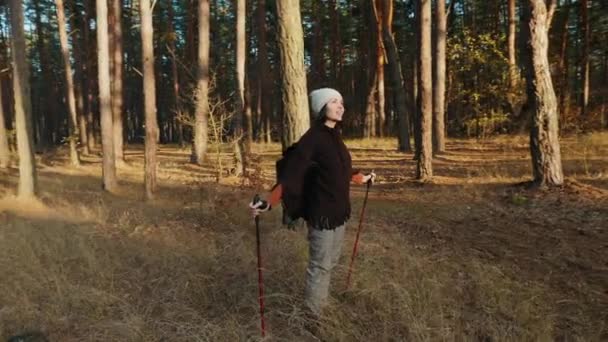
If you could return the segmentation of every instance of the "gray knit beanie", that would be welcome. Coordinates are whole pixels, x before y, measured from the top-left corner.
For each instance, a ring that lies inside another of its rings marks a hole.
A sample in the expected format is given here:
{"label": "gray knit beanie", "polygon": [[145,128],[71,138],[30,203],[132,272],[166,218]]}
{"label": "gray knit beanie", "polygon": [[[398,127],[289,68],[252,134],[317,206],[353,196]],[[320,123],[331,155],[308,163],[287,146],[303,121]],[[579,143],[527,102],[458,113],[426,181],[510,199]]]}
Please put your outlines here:
{"label": "gray knit beanie", "polygon": [[332,99],[334,98],[338,99],[342,99],[342,95],[336,90],[331,88],[321,88],[311,92],[309,96],[310,97],[311,109],[316,119],[319,115],[324,106]]}

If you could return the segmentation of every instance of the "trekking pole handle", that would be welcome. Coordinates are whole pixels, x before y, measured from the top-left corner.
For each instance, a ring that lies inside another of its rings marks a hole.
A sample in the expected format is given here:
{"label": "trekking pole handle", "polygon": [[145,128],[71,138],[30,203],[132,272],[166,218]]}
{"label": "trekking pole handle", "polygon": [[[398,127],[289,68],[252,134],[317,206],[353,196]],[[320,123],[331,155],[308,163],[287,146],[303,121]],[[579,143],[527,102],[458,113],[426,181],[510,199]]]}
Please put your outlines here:
{"label": "trekking pole handle", "polygon": [[[369,188],[372,184],[372,179],[370,176],[370,179],[366,182],[368,187]],[[375,173],[373,169],[372,169],[370,174],[371,174]]]}

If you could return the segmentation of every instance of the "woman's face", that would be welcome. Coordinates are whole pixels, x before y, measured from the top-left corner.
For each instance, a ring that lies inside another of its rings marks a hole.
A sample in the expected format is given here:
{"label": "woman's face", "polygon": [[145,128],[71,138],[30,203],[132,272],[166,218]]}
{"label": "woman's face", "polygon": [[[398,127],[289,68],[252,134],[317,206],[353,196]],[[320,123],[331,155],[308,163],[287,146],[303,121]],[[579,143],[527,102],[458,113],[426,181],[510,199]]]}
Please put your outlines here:
{"label": "woman's face", "polygon": [[344,107],[343,100],[340,98],[332,98],[326,105],[326,119],[336,122],[341,122],[343,117],[344,111]]}

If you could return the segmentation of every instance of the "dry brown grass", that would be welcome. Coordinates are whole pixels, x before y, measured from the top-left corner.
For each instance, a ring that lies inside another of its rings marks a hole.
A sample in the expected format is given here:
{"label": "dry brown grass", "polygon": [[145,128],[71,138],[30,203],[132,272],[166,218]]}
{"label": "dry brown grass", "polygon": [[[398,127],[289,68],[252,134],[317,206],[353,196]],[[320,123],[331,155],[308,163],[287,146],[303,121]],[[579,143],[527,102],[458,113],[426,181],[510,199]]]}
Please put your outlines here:
{"label": "dry brown grass", "polygon": [[[531,340],[598,341],[607,339],[608,261],[606,226],[608,215],[608,134],[563,138],[564,167],[569,183],[561,190],[531,191],[513,185],[529,179],[529,160],[526,137],[501,137],[483,141],[451,140],[446,154],[435,158],[435,181],[421,185],[411,179],[415,165],[411,154],[396,153],[394,139],[348,141],[357,167],[377,170],[379,183],[372,188],[352,289],[344,291],[345,267],[352,245],[356,219],[352,219],[344,250],[344,262],[334,275],[332,302],[320,325],[324,341],[413,341],[460,340],[498,341]],[[101,193],[99,157],[87,157],[79,170],[68,167],[64,153],[44,158],[40,167],[41,201],[19,202],[12,195],[17,180],[16,170],[0,171],[0,298],[0,340],[26,330],[41,330],[53,341],[235,341],[259,339],[254,227],[245,208],[253,193],[271,185],[278,144],[253,146],[261,165],[263,183],[256,188],[241,187],[239,179],[228,177],[217,185],[213,168],[187,164],[189,151],[163,146],[160,151],[158,200],[143,203],[142,149],[128,150],[129,165],[120,168],[121,190],[115,194]],[[261,219],[270,341],[315,340],[305,330],[301,307],[304,270],[308,254],[304,230],[291,231],[281,228],[278,210]],[[353,187],[353,213],[359,211],[364,188]],[[225,151],[226,166],[232,157]]]}

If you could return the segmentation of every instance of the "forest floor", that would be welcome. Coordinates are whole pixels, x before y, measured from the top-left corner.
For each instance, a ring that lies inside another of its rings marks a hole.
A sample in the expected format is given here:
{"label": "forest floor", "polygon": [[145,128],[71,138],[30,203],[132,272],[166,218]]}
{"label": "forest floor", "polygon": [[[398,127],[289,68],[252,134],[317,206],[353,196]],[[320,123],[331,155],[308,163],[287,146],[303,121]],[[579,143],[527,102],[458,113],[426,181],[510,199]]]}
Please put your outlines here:
{"label": "forest floor", "polygon": [[[608,341],[608,132],[562,138],[562,152],[566,184],[561,189],[531,190],[519,184],[532,178],[527,137],[498,137],[485,140],[449,140],[446,153],[434,159],[434,181],[422,184],[413,180],[415,165],[411,154],[395,152],[395,139],[349,140],[355,168],[374,169],[379,179],[370,191],[365,221],[351,289],[344,289],[347,268],[365,188],[354,185],[352,191],[353,213],[345,242],[342,261],[333,278],[331,303],[319,325],[321,341]],[[20,201],[14,197],[18,176],[18,169],[0,170],[0,341],[27,331],[40,331],[52,341],[242,341],[259,339],[255,228],[246,206],[256,192],[264,193],[272,184],[279,145],[255,144],[255,182],[245,185],[232,175],[216,181],[213,153],[208,168],[189,164],[189,150],[163,145],[159,153],[159,187],[155,201],[143,201],[143,146],[128,146],[127,163],[119,168],[120,189],[112,195],[101,191],[99,155],[85,156],[81,167],[69,167],[66,149],[38,156],[40,201]],[[305,227],[292,231],[280,226],[280,209],[261,216],[268,341],[315,341],[305,329],[302,302],[307,250]],[[223,153],[224,166],[230,164],[229,154]]]}

